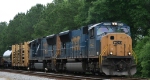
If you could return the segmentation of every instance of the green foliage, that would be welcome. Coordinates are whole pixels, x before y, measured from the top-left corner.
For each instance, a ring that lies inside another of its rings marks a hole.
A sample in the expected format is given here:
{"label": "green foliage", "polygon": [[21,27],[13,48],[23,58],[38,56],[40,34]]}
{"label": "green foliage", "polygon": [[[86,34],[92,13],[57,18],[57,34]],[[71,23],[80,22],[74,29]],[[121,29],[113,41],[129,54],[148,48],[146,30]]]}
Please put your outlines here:
{"label": "green foliage", "polygon": [[46,8],[41,15],[39,22],[35,25],[34,26],[34,32],[32,36],[35,38],[36,38],[49,35],[51,34],[55,34],[60,32],[62,31],[76,29],[79,27],[81,27],[77,25],[79,24],[76,24],[74,21],[75,16],[79,14],[80,12],[78,11],[78,7],[79,7],[83,4],[79,2],[83,2],[79,0],[74,1],[70,0],[69,2],[69,0],[63,1],[55,0],[54,3],[52,3],[48,4]]}
{"label": "green foliage", "polygon": [[[8,36],[4,36],[7,34],[5,34],[7,27],[7,23],[5,22],[1,22],[0,25],[0,40],[1,38],[0,45],[0,50],[1,48],[0,53],[2,53],[7,49],[5,48],[7,43],[6,42],[5,40],[8,39],[6,37]],[[1,54],[0,54],[1,57],[3,55]],[[5,47],[3,46],[5,45]]]}
{"label": "green foliage", "polygon": [[149,39],[150,35],[150,31],[149,29],[149,34],[148,35],[144,37],[140,40],[137,41],[137,44],[135,48],[135,52],[136,52],[138,56],[137,55],[138,59],[138,63],[137,70],[138,68],[136,75],[137,76],[145,77],[149,77],[150,75],[150,64],[149,66],[150,62],[150,53],[149,55],[150,51],[149,48],[150,50],[150,37]]}

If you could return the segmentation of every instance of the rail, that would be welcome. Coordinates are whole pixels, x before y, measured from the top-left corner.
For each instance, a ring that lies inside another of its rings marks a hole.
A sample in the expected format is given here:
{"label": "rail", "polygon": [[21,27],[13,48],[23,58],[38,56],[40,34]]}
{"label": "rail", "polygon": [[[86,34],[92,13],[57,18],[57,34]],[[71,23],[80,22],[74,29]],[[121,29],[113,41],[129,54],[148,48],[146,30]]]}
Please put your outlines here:
{"label": "rail", "polygon": [[137,63],[137,57],[134,51],[132,49],[132,52],[133,56],[136,61],[136,65]]}
{"label": "rail", "polygon": [[106,50],[107,50],[107,45],[99,56],[99,67],[100,69],[100,64],[102,64],[102,57]]}
{"label": "rail", "polygon": [[83,80],[81,79],[88,80],[96,80],[94,79],[98,80],[102,80],[107,78],[104,76],[89,75],[91,76],[88,75],[88,76],[84,74],[80,74],[68,73],[70,74],[66,73],[57,73],[59,72],[55,73],[48,72],[36,71],[30,71],[22,70],[18,70],[14,69],[16,70],[8,69],[0,69],[1,73],[2,71],[5,72],[14,73],[27,75],[41,77],[46,78],[50,78],[47,80],[51,79],[49,80],[53,79],[60,80]]}

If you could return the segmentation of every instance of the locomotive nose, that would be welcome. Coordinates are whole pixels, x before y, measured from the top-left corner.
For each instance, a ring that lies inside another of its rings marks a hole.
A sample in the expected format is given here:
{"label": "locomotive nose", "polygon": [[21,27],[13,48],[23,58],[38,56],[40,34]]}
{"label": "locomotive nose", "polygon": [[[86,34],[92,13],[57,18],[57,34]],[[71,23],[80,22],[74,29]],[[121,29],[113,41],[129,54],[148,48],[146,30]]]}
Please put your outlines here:
{"label": "locomotive nose", "polygon": [[124,33],[111,33],[102,38],[101,43],[101,47],[102,45],[101,50],[103,50],[107,45],[107,49],[108,49],[105,55],[109,55],[122,56],[129,56],[132,50],[132,42],[131,37],[127,35]]}
{"label": "locomotive nose", "polygon": [[[124,33],[110,33],[102,37],[101,42],[101,53],[100,58],[101,56],[100,60],[101,58],[100,62],[102,66],[102,71],[107,75],[131,75],[135,74],[136,70],[135,66],[134,66],[135,64],[133,60],[132,49],[132,41],[131,37]],[[132,69],[131,67],[132,65]]]}

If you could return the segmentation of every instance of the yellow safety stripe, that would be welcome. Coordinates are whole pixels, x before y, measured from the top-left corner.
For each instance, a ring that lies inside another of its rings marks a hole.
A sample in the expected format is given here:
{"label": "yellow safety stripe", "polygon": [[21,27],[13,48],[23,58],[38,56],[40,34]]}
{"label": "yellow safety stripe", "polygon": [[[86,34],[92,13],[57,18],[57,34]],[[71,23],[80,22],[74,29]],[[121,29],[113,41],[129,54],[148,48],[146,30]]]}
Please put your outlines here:
{"label": "yellow safety stripe", "polygon": [[105,52],[106,52],[107,48],[107,45],[103,50],[101,54],[99,56],[99,68],[101,63],[102,65],[102,57]]}

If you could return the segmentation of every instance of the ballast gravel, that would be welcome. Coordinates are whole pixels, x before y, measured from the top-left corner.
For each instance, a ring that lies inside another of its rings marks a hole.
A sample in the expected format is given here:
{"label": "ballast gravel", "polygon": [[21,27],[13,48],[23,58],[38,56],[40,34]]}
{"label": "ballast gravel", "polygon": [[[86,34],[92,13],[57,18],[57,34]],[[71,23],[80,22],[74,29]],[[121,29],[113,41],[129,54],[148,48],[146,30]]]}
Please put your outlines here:
{"label": "ballast gravel", "polygon": [[4,72],[0,71],[0,80],[54,80],[56,79],[51,79],[42,77],[32,76],[20,74],[14,73]]}

